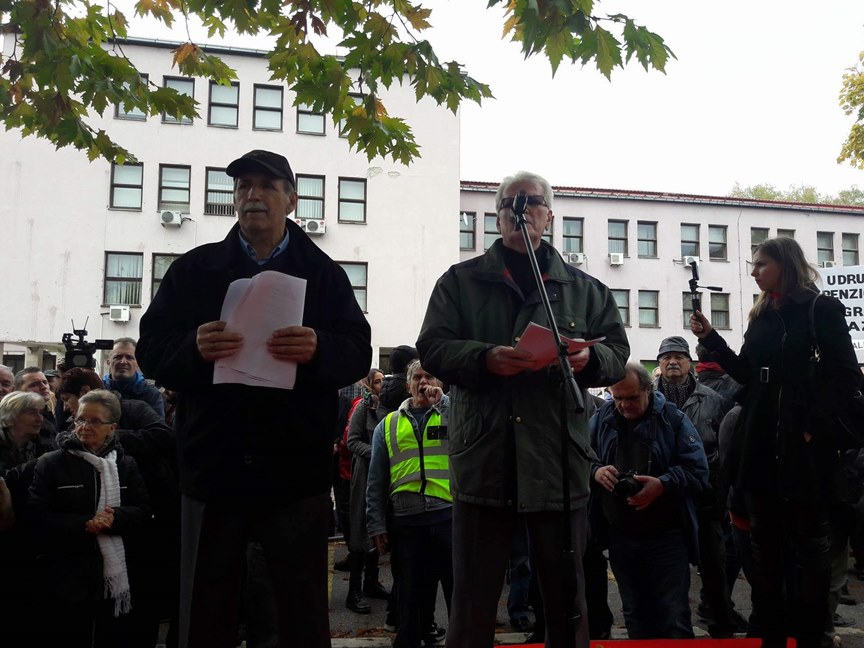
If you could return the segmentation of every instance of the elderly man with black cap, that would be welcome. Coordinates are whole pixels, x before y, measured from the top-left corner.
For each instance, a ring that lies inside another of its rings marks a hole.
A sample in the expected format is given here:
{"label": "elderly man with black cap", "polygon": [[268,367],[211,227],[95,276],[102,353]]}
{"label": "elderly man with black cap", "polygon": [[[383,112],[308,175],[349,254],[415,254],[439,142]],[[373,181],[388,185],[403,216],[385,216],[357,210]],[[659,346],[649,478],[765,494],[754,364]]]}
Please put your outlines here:
{"label": "elderly man with black cap", "polygon": [[702,581],[701,599],[697,612],[708,624],[709,633],[715,638],[729,638],[737,631],[746,629],[746,622],[733,611],[725,570],[723,531],[721,527],[726,511],[725,503],[722,499],[720,464],[718,457],[718,442],[720,423],[731,405],[727,399],[697,380],[688,343],[683,337],[673,336],[662,340],[657,357],[661,374],[655,383],[655,389],[664,394],[666,400],[685,413],[700,434],[708,461],[711,487],[696,498],[697,519],[699,524],[700,574]]}
{"label": "elderly man with black cap", "polygon": [[[247,543],[251,539],[262,543],[275,596],[280,646],[329,647],[327,543],[331,441],[339,389],[365,376],[371,363],[370,330],[345,272],[313,243],[289,216],[298,204],[293,174],[285,156],[255,149],[227,166],[227,174],[234,178],[234,205],[239,219],[223,241],[199,246],[173,262],[141,323],[137,358],[143,371],[179,395],[176,420],[181,490],[183,494],[180,646],[216,648],[234,648]],[[238,279],[252,277],[263,271],[275,271],[307,280],[302,325],[276,329],[266,342],[266,351],[275,359],[298,365],[293,390],[234,384],[213,384],[214,362],[237,353],[245,343],[242,334],[228,330],[219,317],[229,284]]]}

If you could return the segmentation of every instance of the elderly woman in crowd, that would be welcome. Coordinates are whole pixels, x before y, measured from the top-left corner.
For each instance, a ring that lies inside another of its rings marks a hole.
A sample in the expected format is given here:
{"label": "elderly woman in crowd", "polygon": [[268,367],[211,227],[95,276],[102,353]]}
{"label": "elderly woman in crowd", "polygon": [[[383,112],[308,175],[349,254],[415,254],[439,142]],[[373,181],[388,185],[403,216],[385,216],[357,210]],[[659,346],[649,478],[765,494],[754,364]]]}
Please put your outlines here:
{"label": "elderly woman in crowd", "polygon": [[13,392],[4,397],[0,404],[0,473],[37,458],[42,454],[56,448],[49,439],[40,437],[40,431],[43,421],[44,400],[41,395],[31,392]]}
{"label": "elderly woman in crowd", "polygon": [[30,489],[29,507],[43,544],[42,563],[46,596],[45,609],[51,609],[51,621],[45,645],[122,647],[148,646],[148,638],[135,635],[129,615],[133,602],[126,557],[127,540],[143,529],[150,515],[148,495],[134,460],[124,454],[114,435],[121,412],[119,399],[107,390],[93,390],[79,398],[73,433],[61,441],[61,449],[43,456],[38,462]]}

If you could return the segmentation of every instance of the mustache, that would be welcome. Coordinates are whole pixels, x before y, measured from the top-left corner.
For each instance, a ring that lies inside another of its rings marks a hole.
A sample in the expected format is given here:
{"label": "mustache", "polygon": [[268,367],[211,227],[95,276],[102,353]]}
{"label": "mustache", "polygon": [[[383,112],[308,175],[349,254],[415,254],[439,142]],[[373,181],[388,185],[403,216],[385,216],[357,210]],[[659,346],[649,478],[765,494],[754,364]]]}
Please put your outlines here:
{"label": "mustache", "polygon": [[266,211],[267,209],[265,204],[260,202],[251,202],[246,204],[243,211],[245,212],[254,211]]}

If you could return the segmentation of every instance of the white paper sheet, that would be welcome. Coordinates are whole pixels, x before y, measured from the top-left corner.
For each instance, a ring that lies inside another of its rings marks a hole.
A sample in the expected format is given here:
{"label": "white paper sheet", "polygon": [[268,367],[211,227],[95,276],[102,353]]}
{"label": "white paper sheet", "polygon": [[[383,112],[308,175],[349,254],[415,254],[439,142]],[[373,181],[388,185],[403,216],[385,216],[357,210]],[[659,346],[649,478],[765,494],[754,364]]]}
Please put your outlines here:
{"label": "white paper sheet", "polygon": [[287,389],[292,389],[296,380],[297,363],[275,359],[268,351],[266,343],[276,329],[302,325],[306,286],[306,280],[273,271],[265,271],[250,279],[239,279],[231,283],[224,299],[221,316],[226,323],[226,331],[240,333],[244,339],[242,348],[234,355],[216,362],[214,370],[214,384],[233,383]]}
{"label": "white paper sheet", "polygon": [[[530,322],[522,334],[515,348],[518,350],[529,351],[538,359],[547,361],[547,365],[557,361],[558,350],[554,343],[552,334],[549,328]],[[587,341],[580,339],[570,339],[561,335],[562,340],[567,342],[569,353],[575,353],[582,349],[587,348],[605,340],[605,336]]]}

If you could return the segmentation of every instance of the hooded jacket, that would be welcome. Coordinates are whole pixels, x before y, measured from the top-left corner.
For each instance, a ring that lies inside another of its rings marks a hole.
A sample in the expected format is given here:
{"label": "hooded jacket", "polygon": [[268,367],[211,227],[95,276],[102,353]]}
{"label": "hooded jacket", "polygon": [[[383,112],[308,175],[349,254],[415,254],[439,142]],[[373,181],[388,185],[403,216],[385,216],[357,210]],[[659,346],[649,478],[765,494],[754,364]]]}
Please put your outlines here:
{"label": "hooded jacket", "polygon": [[121,400],[138,400],[147,403],[164,420],[165,414],[164,398],[159,390],[146,381],[141,371],[137,371],[131,379],[121,380],[112,379],[109,373],[102,377],[105,388],[118,393]]}
{"label": "hooded jacket", "polygon": [[[454,499],[478,505],[515,508],[519,513],[563,510],[561,458],[560,371],[557,365],[508,377],[493,375],[485,366],[486,353],[496,346],[515,346],[530,321],[546,326],[546,315],[538,291],[524,295],[509,274],[504,263],[502,242],[499,238],[484,255],[451,267],[438,281],[431,296],[417,346],[424,369],[450,386],[450,443],[451,489]],[[606,340],[591,347],[589,363],[576,377],[584,401],[589,398],[587,387],[615,384],[623,375],[630,347],[611,291],[598,280],[563,262],[556,250],[542,241],[538,253],[549,261],[544,281],[561,336],[590,340],[604,335]],[[566,421],[569,438],[570,501],[573,508],[585,507],[588,496],[588,460],[591,453],[586,415],[569,414]]]}

